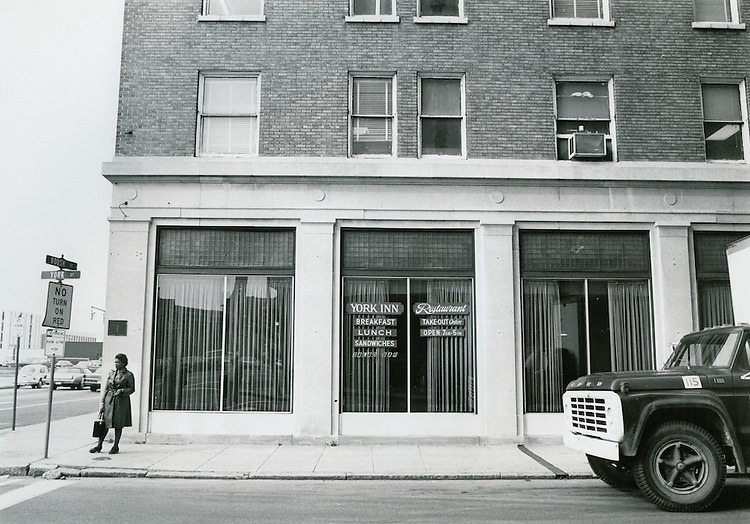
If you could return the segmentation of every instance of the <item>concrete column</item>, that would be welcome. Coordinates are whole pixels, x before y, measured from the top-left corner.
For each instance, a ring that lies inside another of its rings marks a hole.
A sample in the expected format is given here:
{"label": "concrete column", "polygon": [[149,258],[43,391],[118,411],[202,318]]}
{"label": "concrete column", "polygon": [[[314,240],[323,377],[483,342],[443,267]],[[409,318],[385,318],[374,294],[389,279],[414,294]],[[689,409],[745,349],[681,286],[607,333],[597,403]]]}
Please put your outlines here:
{"label": "concrete column", "polygon": [[654,228],[651,242],[652,246],[652,266],[654,299],[654,326],[656,350],[656,367],[662,366],[670,351],[670,344],[678,341],[684,335],[692,331],[694,326],[693,319],[691,286],[690,249],[688,238],[689,228],[684,226],[658,225]]}
{"label": "concrete column", "polygon": [[131,405],[133,420],[133,430],[145,433],[147,415],[145,397],[149,386],[143,382],[143,377],[148,375],[148,371],[143,367],[149,365],[148,354],[149,341],[144,339],[145,303],[151,298],[146,296],[147,284],[147,259],[149,235],[149,221],[112,221],[110,223],[110,234],[106,304],[105,308],[107,323],[114,321],[127,321],[127,332],[125,336],[112,336],[108,334],[106,325],[103,347],[103,362],[102,373],[105,380],[108,372],[114,368],[114,356],[119,353],[126,354],[129,362],[127,367],[135,376],[136,390],[131,397]]}
{"label": "concrete column", "polygon": [[477,305],[477,368],[478,382],[477,386],[479,415],[485,418],[486,436],[489,440],[513,440],[519,433],[517,407],[517,396],[516,383],[521,380],[517,373],[517,355],[520,350],[517,346],[516,337],[513,238],[513,225],[483,225],[480,231],[477,248],[478,262],[476,285]]}
{"label": "concrete column", "polygon": [[332,386],[337,377],[332,377],[334,359],[336,355],[333,330],[335,325],[334,298],[334,222],[324,223],[301,223],[297,230],[296,244],[294,372],[293,407],[295,437],[331,435],[331,404],[333,396]]}

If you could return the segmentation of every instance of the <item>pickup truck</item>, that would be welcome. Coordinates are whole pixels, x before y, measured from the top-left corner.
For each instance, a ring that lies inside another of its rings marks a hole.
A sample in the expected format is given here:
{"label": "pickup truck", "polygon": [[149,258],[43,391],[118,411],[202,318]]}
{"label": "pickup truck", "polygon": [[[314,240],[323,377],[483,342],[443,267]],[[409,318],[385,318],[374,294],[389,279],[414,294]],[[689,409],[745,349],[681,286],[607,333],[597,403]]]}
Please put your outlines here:
{"label": "pickup truck", "polygon": [[705,329],[683,337],[661,370],[599,373],[581,377],[570,382],[563,396],[566,429],[563,440],[567,446],[585,453],[593,472],[606,483],[620,489],[638,488],[646,498],[664,510],[689,512],[706,510],[718,499],[724,487],[729,467],[739,474],[750,474],[750,324]]}

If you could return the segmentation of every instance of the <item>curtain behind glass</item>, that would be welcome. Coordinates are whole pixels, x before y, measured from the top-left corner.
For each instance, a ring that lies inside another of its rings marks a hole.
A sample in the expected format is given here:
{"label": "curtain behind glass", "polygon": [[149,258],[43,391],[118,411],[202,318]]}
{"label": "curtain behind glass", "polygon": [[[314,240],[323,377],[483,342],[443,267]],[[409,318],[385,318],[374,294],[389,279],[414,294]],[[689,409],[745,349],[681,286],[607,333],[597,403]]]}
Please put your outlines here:
{"label": "curtain behind glass", "polygon": [[706,281],[698,283],[698,297],[699,319],[701,329],[716,326],[730,324],[734,324],[734,316],[733,312],[731,290],[729,282],[707,282]]}
{"label": "curtain behind glass", "polygon": [[[351,355],[345,355],[346,376],[350,383],[344,385],[347,389],[346,410],[352,412],[390,412],[391,390],[390,369],[389,360],[385,354],[390,349],[386,348],[368,348],[368,351],[376,352],[377,356],[373,358],[355,358]],[[389,302],[389,286],[387,280],[347,280],[345,294],[349,302],[378,303]],[[353,323],[356,315],[346,315],[347,333],[352,334],[354,329]],[[349,350],[354,351],[353,345]]]}
{"label": "curtain behind glass", "polygon": [[199,276],[162,275],[158,281],[158,291],[154,356],[154,410],[219,410],[223,319],[224,277]]}
{"label": "curtain behind glass", "polygon": [[291,411],[292,342],[292,278],[244,277],[229,277],[226,305],[227,319],[225,370],[224,411]]}
{"label": "curtain behind glass", "polygon": [[[475,412],[475,363],[473,351],[473,323],[471,315],[467,315],[464,328],[465,337],[430,337],[427,342],[427,412]],[[427,302],[432,303],[473,303],[470,281],[442,280],[436,280],[427,282]],[[437,315],[436,318],[452,318],[452,315]]]}
{"label": "curtain behind glass", "polygon": [[526,412],[562,412],[562,396],[564,385],[562,379],[562,346],[559,284],[554,281],[525,281],[523,302],[524,320],[524,350],[525,408]]}
{"label": "curtain behind glass", "polygon": [[648,282],[642,281],[609,281],[608,288],[610,346],[612,353],[612,371],[644,370],[653,368],[653,352],[650,291]]}

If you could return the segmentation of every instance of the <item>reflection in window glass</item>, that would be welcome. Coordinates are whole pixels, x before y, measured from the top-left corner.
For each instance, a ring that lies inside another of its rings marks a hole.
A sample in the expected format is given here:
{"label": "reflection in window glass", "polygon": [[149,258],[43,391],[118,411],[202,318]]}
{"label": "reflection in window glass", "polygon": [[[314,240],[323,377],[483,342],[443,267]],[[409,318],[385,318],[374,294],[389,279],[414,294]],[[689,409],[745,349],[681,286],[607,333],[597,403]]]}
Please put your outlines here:
{"label": "reflection in window glass", "polygon": [[153,410],[229,411],[291,411],[292,333],[292,278],[286,277],[183,275],[160,275],[158,279],[153,366]]}
{"label": "reflection in window glass", "polygon": [[421,155],[448,155],[459,156],[463,154],[463,115],[462,92],[462,80],[458,78],[421,78],[421,87],[420,115],[421,137]]}
{"label": "reflection in window glass", "polygon": [[393,12],[393,0],[352,0],[352,14],[356,16],[375,15],[391,15]]}
{"label": "reflection in window glass", "polygon": [[707,160],[740,160],[744,159],[742,134],[744,124],[740,100],[740,90],[738,84],[703,84],[702,89],[702,94],[704,118],[704,126]]}
{"label": "reflection in window glass", "polygon": [[349,278],[344,281],[344,337],[342,366],[344,397],[343,412],[475,412],[475,355],[474,351],[472,282],[468,279]]}
{"label": "reflection in window glass", "polygon": [[732,18],[731,4],[731,0],[695,0],[694,4],[695,10],[695,21],[704,22],[730,22]]}
{"label": "reflection in window glass", "polygon": [[460,16],[460,4],[461,0],[419,0],[419,16]]}
{"label": "reflection in window glass", "polygon": [[592,18],[594,19],[603,18],[603,7],[602,2],[606,0],[552,0],[553,18]]}
{"label": "reflection in window glass", "polygon": [[261,15],[263,12],[263,0],[207,0],[206,10],[206,14],[213,15]]}

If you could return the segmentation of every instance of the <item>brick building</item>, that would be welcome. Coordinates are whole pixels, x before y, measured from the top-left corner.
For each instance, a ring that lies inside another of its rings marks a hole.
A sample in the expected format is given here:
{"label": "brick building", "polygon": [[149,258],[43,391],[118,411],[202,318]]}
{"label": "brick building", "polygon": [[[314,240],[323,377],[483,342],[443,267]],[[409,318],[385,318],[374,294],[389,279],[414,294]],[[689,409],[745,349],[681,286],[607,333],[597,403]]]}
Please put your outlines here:
{"label": "brick building", "polygon": [[133,404],[138,432],[288,439],[447,437],[492,441],[558,434],[562,430],[561,395],[567,380],[590,371],[648,368],[664,362],[670,343],[694,328],[733,321],[725,252],[727,243],[750,234],[750,183],[747,78],[750,71],[749,4],[740,0],[539,0],[521,3],[498,0],[344,0],[309,2],[262,0],[126,0],[116,155],[102,170],[113,186],[105,359],[126,352],[139,387]]}

